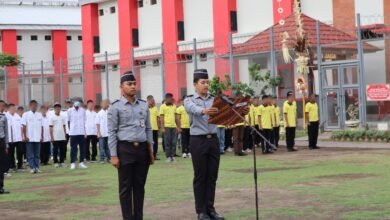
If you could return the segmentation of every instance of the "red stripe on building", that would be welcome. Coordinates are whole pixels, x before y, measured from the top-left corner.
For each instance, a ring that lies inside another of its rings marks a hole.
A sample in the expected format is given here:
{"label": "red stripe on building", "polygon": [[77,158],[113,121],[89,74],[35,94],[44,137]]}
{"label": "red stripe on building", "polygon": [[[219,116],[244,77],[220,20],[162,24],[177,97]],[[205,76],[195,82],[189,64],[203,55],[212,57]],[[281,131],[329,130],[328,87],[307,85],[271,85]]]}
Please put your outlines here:
{"label": "red stripe on building", "polygon": [[185,95],[186,81],[186,68],[185,63],[181,62],[177,44],[179,40],[178,36],[179,32],[178,27],[178,22],[183,21],[184,17],[183,6],[183,0],[173,0],[169,1],[161,1],[162,7],[163,40],[164,44],[165,72],[165,87],[167,93],[172,93],[177,101],[183,95]]}
{"label": "red stripe on building", "polygon": [[[54,101],[60,101],[61,99],[60,94],[61,96],[61,88],[60,83],[63,87],[63,97],[68,98],[69,93],[68,80],[68,70],[67,59],[68,55],[67,46],[67,31],[63,30],[52,30],[52,49],[53,53],[55,77],[54,80]],[[60,80],[61,69],[60,65],[61,61],[62,59],[62,83]]]}
{"label": "red stripe on building", "polygon": [[95,71],[94,64],[94,37],[99,37],[98,4],[88,4],[82,6],[82,33],[83,43],[84,67],[84,76],[85,90],[84,92],[85,96],[85,100],[96,100],[101,97],[102,90],[101,87],[101,76],[100,71]]}
{"label": "red stripe on building", "polygon": [[280,22],[280,20],[284,19],[289,16],[293,13],[294,0],[273,0],[273,8],[274,22],[275,24]]}
{"label": "red stripe on building", "polygon": [[[17,67],[7,67],[6,70],[8,78],[7,101],[11,103],[17,104],[21,104],[19,102],[19,95],[18,72]],[[15,55],[17,55],[17,34],[16,30],[3,30],[2,33],[2,50],[4,54]]]}

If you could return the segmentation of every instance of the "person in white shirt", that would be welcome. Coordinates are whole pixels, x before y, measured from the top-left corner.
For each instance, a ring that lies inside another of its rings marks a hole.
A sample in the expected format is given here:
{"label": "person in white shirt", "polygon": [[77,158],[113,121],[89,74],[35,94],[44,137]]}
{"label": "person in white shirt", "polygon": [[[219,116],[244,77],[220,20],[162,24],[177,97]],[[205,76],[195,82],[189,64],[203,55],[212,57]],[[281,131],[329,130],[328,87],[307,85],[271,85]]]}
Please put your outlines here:
{"label": "person in white shirt", "polygon": [[47,113],[48,113],[48,108],[44,105],[42,105],[40,109],[42,117],[42,128],[43,126],[42,133],[42,139],[40,156],[41,160],[41,164],[46,165],[48,165],[50,157],[51,150],[50,135],[49,119],[50,119]]}
{"label": "person in white shirt", "polygon": [[84,164],[85,154],[85,128],[86,114],[84,108],[81,107],[81,103],[77,100],[74,104],[74,107],[68,110],[68,117],[69,131],[71,150],[71,165],[70,169],[73,170],[77,167],[75,163],[77,159],[78,147],[80,152],[79,155],[79,168],[83,169],[88,167]]}
{"label": "person in white shirt", "polygon": [[[27,163],[26,146],[26,142],[23,141],[23,131],[22,132],[22,143],[21,141],[22,149],[21,147],[22,159],[23,163]],[[22,126],[23,119],[22,119],[24,112],[24,107],[22,106],[18,106],[17,110],[17,114],[21,119],[21,125],[23,130],[23,125]]]}
{"label": "person in white shirt", "polygon": [[61,106],[59,103],[55,103],[57,104],[54,104],[54,114],[50,119],[49,123],[50,127],[50,133],[51,141],[53,145],[53,157],[54,163],[56,168],[61,166],[62,167],[66,166],[65,165],[64,160],[65,159],[65,155],[60,152],[65,152],[66,144],[67,146],[66,139],[66,126],[67,122],[65,118],[61,116]]}
{"label": "person in white shirt", "polygon": [[63,153],[60,151],[59,155],[60,154],[64,154],[64,159],[66,162],[67,152],[68,148],[67,147],[69,143],[70,138],[69,135],[69,131],[68,114],[68,110],[72,108],[73,107],[73,103],[71,99],[67,99],[65,102],[65,110],[62,110],[60,114],[61,114],[62,117],[64,117],[67,123],[66,124],[66,145],[65,152]]}
{"label": "person in white shirt", "polygon": [[108,146],[108,114],[107,116],[109,106],[110,104],[109,100],[103,100],[101,104],[102,109],[101,109],[97,115],[96,120],[97,133],[99,140],[100,158],[100,162],[104,163],[106,159],[108,163],[111,160],[110,153]]}
{"label": "person in white shirt", "polygon": [[6,115],[8,123],[8,133],[9,143],[8,141],[9,147],[8,152],[10,165],[9,168],[11,169],[15,169],[16,167],[15,152],[16,151],[17,158],[16,156],[17,162],[17,169],[22,169],[23,167],[23,155],[22,134],[22,119],[16,112],[16,106],[12,103],[8,105],[8,112]]}
{"label": "person in white shirt", "polygon": [[29,104],[30,109],[31,110],[23,114],[22,122],[23,128],[23,141],[27,143],[26,148],[27,157],[30,168],[30,173],[34,174],[35,173],[40,173],[40,150],[42,138],[42,129],[43,131],[42,122],[42,116],[37,110],[38,104],[36,100],[31,100]]}
{"label": "person in white shirt", "polygon": [[[95,122],[97,113],[94,110],[94,103],[91,99],[87,101],[86,120],[85,127],[86,133],[86,160],[89,161],[96,162],[97,150],[97,144],[98,140],[97,135],[97,130]],[[91,152],[91,146],[92,148],[92,155]]]}

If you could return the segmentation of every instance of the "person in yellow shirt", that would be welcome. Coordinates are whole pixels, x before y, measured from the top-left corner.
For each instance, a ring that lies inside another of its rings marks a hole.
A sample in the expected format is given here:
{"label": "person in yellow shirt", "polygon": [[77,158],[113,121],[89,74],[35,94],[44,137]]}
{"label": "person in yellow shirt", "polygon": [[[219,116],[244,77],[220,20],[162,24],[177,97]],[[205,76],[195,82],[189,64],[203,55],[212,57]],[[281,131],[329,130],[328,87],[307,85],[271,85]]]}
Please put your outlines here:
{"label": "person in yellow shirt", "polygon": [[164,104],[160,106],[160,110],[159,112],[160,116],[160,120],[162,132],[164,136],[165,151],[167,159],[167,162],[173,162],[175,161],[174,157],[176,153],[177,136],[176,117],[175,118],[176,112],[176,105],[174,105],[173,95],[171,93],[167,93],[165,97],[165,102]]}
{"label": "person in yellow shirt", "polygon": [[320,149],[317,145],[318,136],[319,128],[319,119],[318,106],[316,102],[316,98],[317,98],[315,94],[311,94],[309,98],[309,102],[306,104],[305,109],[306,118],[308,123],[308,131],[309,145],[309,149],[313,150],[314,149]]}
{"label": "person in yellow shirt", "polygon": [[244,151],[248,152],[246,153],[251,153],[253,148],[254,143],[256,146],[258,143],[258,135],[255,135],[255,140],[253,140],[253,137],[251,133],[251,129],[250,126],[252,126],[256,127],[256,130],[258,128],[257,121],[256,113],[258,105],[259,105],[259,97],[255,96],[251,99],[250,112],[247,114],[245,118],[250,123],[247,125],[245,125],[244,138]]}
{"label": "person in yellow shirt", "polygon": [[294,92],[290,91],[287,94],[287,101],[284,102],[283,108],[284,120],[284,124],[286,132],[286,142],[287,150],[290,152],[298,151],[294,148],[295,142],[295,135],[297,123],[297,106],[294,99],[293,93]]}
{"label": "person in yellow shirt", "polygon": [[[236,124],[235,124],[232,130],[233,136],[233,142],[234,152],[236,156],[246,156],[246,155],[243,151],[243,147],[244,129],[244,122]],[[242,97],[242,95],[238,93],[237,93],[236,97]]]}
{"label": "person in yellow shirt", "polygon": [[274,107],[274,120],[273,135],[273,139],[275,147],[279,148],[280,130],[280,115],[281,111],[279,105],[278,107],[276,97],[273,97],[271,101],[271,103]]}
{"label": "person in yellow shirt", "polygon": [[263,106],[258,113],[259,123],[259,129],[261,130],[264,137],[267,141],[264,141],[264,144],[262,146],[262,150],[263,154],[269,154],[273,153],[273,151],[271,147],[268,142],[266,142],[268,141],[272,143],[273,122],[273,108],[271,105],[271,100],[269,96],[265,94],[262,98]]}
{"label": "person in yellow shirt", "polygon": [[147,96],[147,101],[149,109],[150,117],[150,121],[152,129],[153,135],[153,152],[155,160],[161,160],[157,157],[158,149],[158,144],[159,126],[159,121],[160,121],[158,108],[156,106],[154,98],[152,95],[148,95],[150,96]]}
{"label": "person in yellow shirt", "polygon": [[181,135],[182,155],[183,158],[191,158],[191,155],[189,149],[190,128],[190,122],[188,114],[185,109],[183,103],[186,96],[185,96],[179,101],[178,106],[176,110],[176,118],[178,131]]}

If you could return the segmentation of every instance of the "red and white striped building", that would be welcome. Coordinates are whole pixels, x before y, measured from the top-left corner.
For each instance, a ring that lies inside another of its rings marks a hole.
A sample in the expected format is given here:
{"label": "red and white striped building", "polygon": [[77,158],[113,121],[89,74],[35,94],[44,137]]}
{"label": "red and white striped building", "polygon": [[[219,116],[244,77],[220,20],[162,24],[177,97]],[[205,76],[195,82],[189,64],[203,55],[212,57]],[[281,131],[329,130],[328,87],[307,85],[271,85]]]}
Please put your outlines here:
{"label": "red and white striped building", "polygon": [[[293,0],[82,0],[83,54],[88,57],[99,57],[106,52],[118,55],[109,57],[113,64],[119,65],[122,72],[131,68],[131,55],[135,56],[134,60],[144,60],[146,65],[155,63],[161,53],[160,43],[164,44],[165,91],[173,93],[176,98],[184,94],[193,92],[192,81],[193,64],[182,62],[182,54],[189,54],[195,37],[198,42],[197,50],[205,56],[211,57],[229,52],[229,34],[233,31],[234,43],[239,44],[290,15],[293,13]],[[323,0],[319,1],[307,0],[301,0],[302,12],[313,18],[329,24],[341,30],[354,30],[356,22],[356,13],[360,13],[362,17],[371,16],[379,19],[373,21],[363,21],[363,25],[374,23],[383,23],[390,20],[390,0]],[[161,95],[162,87],[162,77],[160,67],[150,68],[140,69],[138,75],[141,86],[141,96],[144,97],[149,94]],[[221,76],[229,73],[230,66],[227,59],[200,59],[199,67],[207,68],[211,74],[217,74]],[[249,81],[248,71],[249,59],[235,61],[235,80]],[[85,93],[88,98],[95,98],[95,91],[103,88],[86,77],[87,88]],[[116,89],[119,84],[119,77],[110,79],[110,83],[116,85],[110,88],[111,98],[120,93]],[[90,63],[86,68],[94,69],[94,64]],[[135,54],[129,53],[134,48]]]}
{"label": "red and white striped building", "polygon": [[[82,52],[81,15],[79,4],[76,0],[61,0],[57,1],[31,0],[9,1],[5,0],[0,2],[0,52],[6,54],[19,55],[23,64],[39,66],[39,62],[51,63],[50,67],[46,67],[48,72],[54,73],[58,73],[60,59],[66,60],[73,57],[80,57]],[[18,78],[22,73],[16,68],[7,68],[8,78],[7,93],[8,97],[8,101],[17,104],[23,104],[22,83]],[[54,87],[60,83],[44,82],[40,82],[41,78],[38,77],[33,83],[40,84],[44,84],[46,88],[46,101],[59,101],[58,93],[53,92]],[[40,100],[40,86],[38,86],[30,91],[25,91],[39,96],[31,98]],[[66,98],[69,94],[68,83],[64,83],[64,95]],[[58,81],[59,77],[53,77]],[[42,80],[50,80],[50,78],[46,78]],[[64,67],[65,71],[68,68]]]}

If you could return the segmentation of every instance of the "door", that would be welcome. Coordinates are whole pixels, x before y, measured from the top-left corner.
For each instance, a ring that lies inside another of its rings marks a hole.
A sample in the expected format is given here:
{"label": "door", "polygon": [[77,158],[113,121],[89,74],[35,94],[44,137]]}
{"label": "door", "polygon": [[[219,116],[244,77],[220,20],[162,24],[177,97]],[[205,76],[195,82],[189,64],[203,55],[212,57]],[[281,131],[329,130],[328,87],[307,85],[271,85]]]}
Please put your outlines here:
{"label": "door", "polygon": [[323,108],[324,106],[324,111],[322,111],[326,114],[324,116],[325,124],[325,129],[328,130],[339,129],[341,128],[342,118],[341,96],[339,90],[337,89],[329,89],[325,91],[324,96],[324,103]]}

